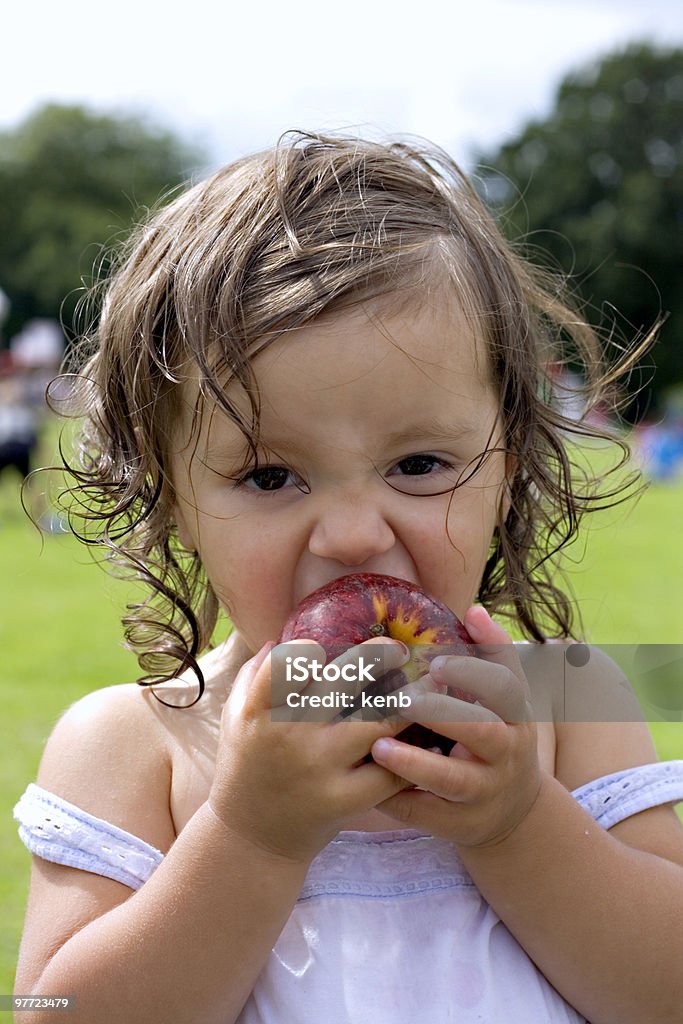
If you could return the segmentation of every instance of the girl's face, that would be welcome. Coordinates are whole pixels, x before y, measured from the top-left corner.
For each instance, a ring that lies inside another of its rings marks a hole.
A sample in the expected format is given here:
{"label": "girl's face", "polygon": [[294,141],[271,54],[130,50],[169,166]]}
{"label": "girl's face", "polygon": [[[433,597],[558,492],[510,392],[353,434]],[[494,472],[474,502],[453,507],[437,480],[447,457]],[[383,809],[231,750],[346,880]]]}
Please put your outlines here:
{"label": "girl's face", "polygon": [[[471,477],[471,461],[488,447],[503,444],[497,395],[490,381],[485,347],[453,300],[392,314],[384,301],[318,320],[279,339],[252,361],[262,400],[260,467],[239,474],[248,447],[239,428],[222,411],[205,409],[198,437],[190,438],[191,411],[197,394],[189,395],[171,462],[181,543],[198,552],[217,597],[252,650],[277,637],[293,608],[312,591],[335,578],[359,571],[389,574],[414,582],[445,603],[461,618],[475,600],[495,525],[505,514],[505,454],[494,451]],[[239,385],[231,384],[226,394],[249,418],[249,404]],[[462,470],[466,482],[452,490]]]}

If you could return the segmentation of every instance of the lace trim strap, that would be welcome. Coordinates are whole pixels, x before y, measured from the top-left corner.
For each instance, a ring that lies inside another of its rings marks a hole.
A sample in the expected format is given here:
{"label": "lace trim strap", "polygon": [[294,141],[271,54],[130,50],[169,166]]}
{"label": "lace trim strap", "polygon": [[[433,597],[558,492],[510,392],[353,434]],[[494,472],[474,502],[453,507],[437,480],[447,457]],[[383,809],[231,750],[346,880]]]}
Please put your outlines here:
{"label": "lace trim strap", "polygon": [[683,759],[664,762],[656,762],[624,770],[601,777],[586,784],[573,791],[572,795],[605,830],[641,811],[667,803],[675,803],[683,800]]}
{"label": "lace trim strap", "polygon": [[163,853],[141,839],[89,813],[32,783],[28,787],[14,808],[13,815],[19,826],[19,836],[31,853],[53,862],[82,869],[111,878],[135,890],[139,889],[163,859]]}

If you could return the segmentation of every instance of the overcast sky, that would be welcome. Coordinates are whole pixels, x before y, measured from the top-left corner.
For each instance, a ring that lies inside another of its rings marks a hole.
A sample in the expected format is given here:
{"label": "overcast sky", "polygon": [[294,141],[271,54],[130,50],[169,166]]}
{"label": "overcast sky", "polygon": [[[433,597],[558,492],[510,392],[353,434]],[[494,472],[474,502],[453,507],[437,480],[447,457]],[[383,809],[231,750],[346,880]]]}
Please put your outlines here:
{"label": "overcast sky", "polygon": [[101,109],[145,113],[208,147],[215,165],[272,142],[288,127],[327,129],[351,126],[379,132],[420,134],[442,145],[465,164],[474,148],[495,145],[514,133],[528,119],[548,112],[556,85],[570,68],[632,41],[644,39],[668,45],[683,45],[683,15],[680,0],[419,0],[325,2],[321,0],[242,0],[239,4],[206,0],[167,1],[121,0],[104,5],[72,0],[36,0],[31,4],[10,0],[3,7],[3,50],[0,71],[0,127],[12,126],[42,101],[84,102]]}

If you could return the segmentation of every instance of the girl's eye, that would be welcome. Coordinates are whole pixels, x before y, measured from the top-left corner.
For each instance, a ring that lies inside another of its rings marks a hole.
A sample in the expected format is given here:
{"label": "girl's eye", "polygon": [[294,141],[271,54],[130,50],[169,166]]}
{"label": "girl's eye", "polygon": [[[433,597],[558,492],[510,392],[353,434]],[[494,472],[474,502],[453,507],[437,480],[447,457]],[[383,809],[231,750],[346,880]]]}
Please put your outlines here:
{"label": "girl's eye", "polygon": [[292,472],[284,467],[280,466],[265,466],[251,471],[238,481],[239,485],[247,488],[265,492],[281,490],[288,482],[290,475],[295,485],[300,487]]}
{"label": "girl's eye", "polygon": [[425,475],[431,473],[434,468],[446,467],[448,464],[443,460],[435,456],[419,454],[403,458],[397,465],[401,467],[402,475],[415,476]]}
{"label": "girl's eye", "polygon": [[393,488],[406,494],[425,495],[443,493],[457,486],[462,468],[436,455],[424,454],[415,454],[404,458],[395,464],[388,481]]}
{"label": "girl's eye", "polygon": [[272,491],[281,489],[285,485],[289,472],[283,467],[275,466],[271,466],[252,471],[247,477],[243,479],[242,483],[252,482],[256,489],[266,491]]}

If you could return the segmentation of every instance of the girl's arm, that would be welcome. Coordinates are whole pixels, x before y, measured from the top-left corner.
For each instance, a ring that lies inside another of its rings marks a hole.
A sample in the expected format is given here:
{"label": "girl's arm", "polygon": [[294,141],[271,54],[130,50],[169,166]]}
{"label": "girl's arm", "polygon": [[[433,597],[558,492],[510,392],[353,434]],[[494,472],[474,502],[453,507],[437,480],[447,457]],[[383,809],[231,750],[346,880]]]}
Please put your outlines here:
{"label": "girl's arm", "polygon": [[[308,864],[265,851],[231,832],[205,802],[175,840],[168,804],[169,770],[161,743],[157,742],[138,688],[116,687],[91,696],[71,709],[57,725],[46,748],[38,781],[42,786],[136,834],[166,852],[165,859],[138,892],[103,877],[36,859],[16,984],[17,994],[76,995],[75,1008],[68,1013],[71,1024],[185,1024],[227,1024],[237,1018],[295,903],[305,877]],[[50,1012],[21,1013],[22,1024],[49,1024]]]}
{"label": "girl's arm", "polygon": [[[71,1024],[195,1024],[199,1022],[226,1024],[236,1020],[292,909],[305,878],[306,865],[288,861],[245,842],[225,829],[206,804],[201,806],[148,882],[136,893],[81,928],[52,956],[31,991],[31,995],[76,995],[75,1010],[68,1013]],[[64,875],[75,870],[51,866],[50,879],[55,892],[64,889]],[[50,1020],[42,1010],[35,1016],[36,1024]],[[22,1022],[34,1023],[32,1014],[22,1014]]]}
{"label": "girl's arm", "polygon": [[670,807],[653,808],[624,823],[629,844],[619,838],[620,825],[604,831],[557,780],[546,774],[533,809],[512,833],[491,847],[460,847],[461,857],[481,892],[536,964],[568,1002],[595,1024],[669,1024],[679,1018],[683,1001],[683,976],[680,969],[683,910],[683,831]]}
{"label": "girl's arm", "polygon": [[412,828],[424,829],[453,841],[479,890],[534,962],[565,999],[594,1024],[668,1024],[680,1018],[683,1001],[683,973],[680,969],[683,910],[683,829],[671,807],[662,806],[636,814],[607,831],[597,824],[568,791],[593,779],[657,760],[647,725],[634,720],[634,699],[625,689],[623,675],[610,659],[594,650],[589,669],[572,679],[571,700],[594,720],[557,724],[556,778],[538,766],[535,724],[529,713],[530,691],[516,652],[505,632],[480,609],[471,609],[464,624],[479,643],[480,659],[449,658],[439,677],[476,695],[483,706],[464,705],[445,695],[428,696],[409,716],[459,741],[449,759],[394,741],[373,746],[373,756],[383,765],[422,788],[397,794],[378,808]]}
{"label": "girl's arm", "polygon": [[[32,886],[16,990],[18,994],[75,995],[72,1024],[226,1024],[238,1018],[302,888],[311,859],[337,834],[343,823],[399,791],[407,784],[365,758],[374,740],[403,730],[403,721],[346,723],[329,722],[273,721],[269,644],[258,655],[242,665],[223,708],[214,776],[208,797],[175,840],[169,805],[171,776],[165,740],[137,686],[102,691],[71,709],[55,729],[47,747],[37,782],[61,797],[167,851],[164,859],[144,885],[132,895],[123,885],[70,868],[41,864]],[[379,637],[366,644],[388,643],[383,662],[387,671],[406,661],[403,645]],[[23,1024],[48,1024],[51,1018],[44,1011],[23,1018]],[[356,659],[360,648],[354,648],[337,661]]]}

